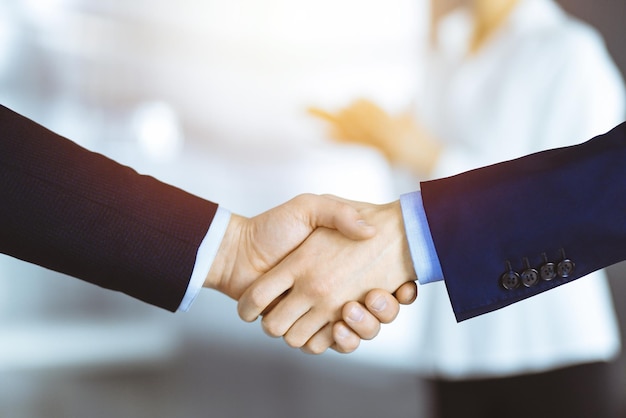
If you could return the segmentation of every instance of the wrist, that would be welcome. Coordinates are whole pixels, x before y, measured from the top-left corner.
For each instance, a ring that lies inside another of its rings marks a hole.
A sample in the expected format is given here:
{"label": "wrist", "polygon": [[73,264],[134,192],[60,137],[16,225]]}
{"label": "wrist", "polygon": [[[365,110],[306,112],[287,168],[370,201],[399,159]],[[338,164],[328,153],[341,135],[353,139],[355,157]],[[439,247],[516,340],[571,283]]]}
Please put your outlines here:
{"label": "wrist", "polygon": [[400,201],[398,200],[387,204],[378,206],[373,218],[368,221],[375,225],[377,229],[377,233],[376,237],[385,237],[385,242],[383,246],[387,258],[389,276],[392,281],[386,289],[391,292],[395,291],[400,285],[408,281],[416,280],[416,275],[412,260],[405,227]]}
{"label": "wrist", "polygon": [[246,218],[232,213],[223,238],[210,269],[204,281],[203,287],[210,288],[230,296],[229,285],[236,263],[242,228]]}
{"label": "wrist", "polygon": [[402,277],[409,281],[413,281],[417,279],[416,273],[414,268],[407,236],[406,235],[406,229],[400,200],[397,200],[388,204],[392,214],[389,218],[392,220],[393,230],[398,242],[400,259],[398,261]]}

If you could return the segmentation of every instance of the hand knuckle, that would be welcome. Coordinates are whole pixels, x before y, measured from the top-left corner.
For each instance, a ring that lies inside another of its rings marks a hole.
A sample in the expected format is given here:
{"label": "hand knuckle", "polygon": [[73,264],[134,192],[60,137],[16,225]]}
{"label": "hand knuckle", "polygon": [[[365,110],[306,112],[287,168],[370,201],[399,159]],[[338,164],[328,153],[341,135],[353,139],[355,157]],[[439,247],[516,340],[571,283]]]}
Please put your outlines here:
{"label": "hand knuckle", "polygon": [[320,342],[310,342],[305,345],[307,352],[317,355],[324,353],[326,351],[327,347],[326,345]]}
{"label": "hand knuckle", "polygon": [[268,319],[264,318],[262,321],[262,325],[264,332],[273,337],[279,337],[283,336],[284,332],[279,326],[279,325]]}
{"label": "hand knuckle", "polygon": [[374,338],[378,335],[380,329],[380,325],[377,325],[376,327],[369,332],[364,336],[363,335],[363,339],[368,340],[370,340]]}
{"label": "hand knuckle", "polygon": [[350,353],[354,351],[358,348],[359,344],[359,340],[357,339],[355,340],[345,341],[341,343],[337,343],[338,348],[337,351],[341,353]]}
{"label": "hand knuckle", "polygon": [[320,279],[316,280],[310,280],[309,287],[307,291],[310,296],[316,298],[324,298],[331,295],[331,283],[333,283],[335,279],[330,278],[330,280],[324,280]]}
{"label": "hand knuckle", "polygon": [[267,296],[265,290],[261,287],[252,288],[249,294],[249,298],[247,299],[246,304],[251,308],[258,311],[262,310],[266,306],[266,302]]}
{"label": "hand knuckle", "polygon": [[305,341],[303,341],[299,338],[288,334],[286,335],[285,335],[284,339],[287,344],[288,345],[293,348],[300,348],[304,345]]}

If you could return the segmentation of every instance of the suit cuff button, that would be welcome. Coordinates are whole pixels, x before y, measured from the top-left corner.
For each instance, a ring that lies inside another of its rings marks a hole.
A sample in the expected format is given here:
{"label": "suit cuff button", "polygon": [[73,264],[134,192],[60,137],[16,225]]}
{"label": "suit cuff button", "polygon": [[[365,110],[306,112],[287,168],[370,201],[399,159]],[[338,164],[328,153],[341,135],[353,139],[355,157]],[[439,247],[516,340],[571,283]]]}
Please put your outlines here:
{"label": "suit cuff button", "polygon": [[557,274],[562,278],[567,278],[571,276],[575,270],[575,266],[574,262],[566,257],[564,249],[561,249],[562,256],[562,260],[557,265]]}
{"label": "suit cuff button", "polygon": [[512,290],[519,287],[521,279],[519,274],[513,270],[509,262],[507,260],[507,267],[508,271],[503,274],[500,279],[500,282],[503,288],[507,290]]}
{"label": "suit cuff button", "polygon": [[528,258],[524,258],[524,261],[526,269],[521,273],[521,279],[522,283],[525,287],[529,287],[533,286],[537,284],[539,280],[539,272],[535,269],[530,266]]}
{"label": "suit cuff button", "polygon": [[545,253],[542,254],[544,262],[540,268],[540,275],[542,280],[546,281],[550,281],[557,277],[557,267],[555,263],[549,262]]}

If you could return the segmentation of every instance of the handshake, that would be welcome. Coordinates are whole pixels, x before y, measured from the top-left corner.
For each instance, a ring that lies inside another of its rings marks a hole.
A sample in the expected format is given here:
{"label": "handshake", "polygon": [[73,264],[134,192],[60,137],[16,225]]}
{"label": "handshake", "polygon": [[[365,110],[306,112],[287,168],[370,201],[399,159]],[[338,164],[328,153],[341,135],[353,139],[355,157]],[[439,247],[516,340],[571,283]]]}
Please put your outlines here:
{"label": "handshake", "polygon": [[399,310],[399,303],[409,304],[417,297],[416,277],[406,237],[399,200],[382,206],[350,201],[333,196],[304,194],[253,218],[232,215],[220,247],[203,286],[217,290],[238,301],[239,316],[250,323],[262,315],[263,330],[271,336],[284,338],[288,345],[310,353],[323,353],[328,347],[343,353],[353,352],[358,346],[361,339],[370,339],[376,336],[382,323],[392,322]]}

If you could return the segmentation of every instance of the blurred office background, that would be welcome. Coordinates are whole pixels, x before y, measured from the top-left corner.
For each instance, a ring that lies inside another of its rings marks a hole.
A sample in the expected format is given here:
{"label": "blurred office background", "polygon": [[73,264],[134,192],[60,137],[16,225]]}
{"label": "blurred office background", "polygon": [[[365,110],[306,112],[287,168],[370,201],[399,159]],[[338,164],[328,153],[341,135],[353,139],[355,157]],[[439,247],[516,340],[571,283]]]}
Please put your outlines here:
{"label": "blurred office background", "polygon": [[[307,1],[267,0],[123,0],[0,0],[0,102],[81,144],[163,180],[220,203],[237,213],[253,216],[302,192],[332,193],[350,198],[383,203],[398,198],[396,176],[383,157],[373,150],[328,142],[324,128],[306,114],[306,106],[338,107],[356,97],[369,96],[391,110],[404,108],[410,103],[419,66],[418,57],[428,29],[427,0],[329,0]],[[216,293],[204,290],[189,312],[172,314],[128,298],[3,256],[0,260],[0,416],[13,418],[90,416],[175,417],[260,417],[428,417],[429,397],[412,372],[403,367],[412,354],[404,326],[385,325],[378,341],[364,342],[356,355],[307,356],[263,335],[259,323],[245,324],[238,319],[234,302]],[[626,70],[626,51],[620,41],[626,6],[621,0],[588,2],[568,0],[562,6],[600,29],[621,71]],[[624,269],[621,265],[610,268],[619,318],[626,324],[626,282],[617,279]],[[406,322],[412,307],[405,308],[397,321]],[[617,378],[618,389],[626,394],[625,379]],[[616,367],[626,370],[621,359]]]}

